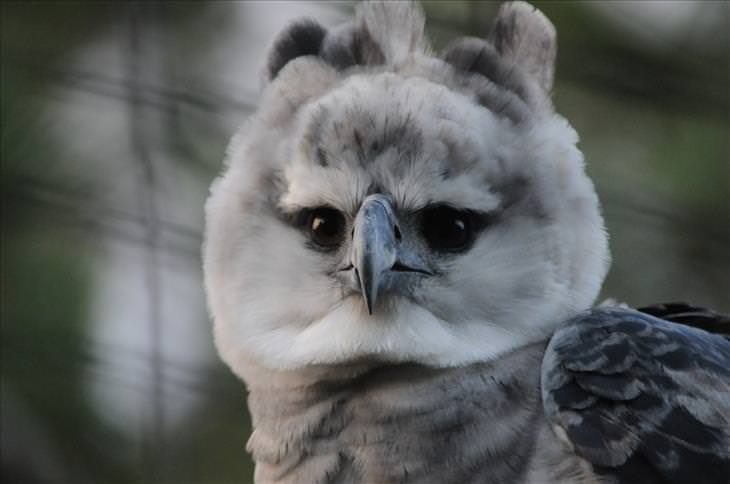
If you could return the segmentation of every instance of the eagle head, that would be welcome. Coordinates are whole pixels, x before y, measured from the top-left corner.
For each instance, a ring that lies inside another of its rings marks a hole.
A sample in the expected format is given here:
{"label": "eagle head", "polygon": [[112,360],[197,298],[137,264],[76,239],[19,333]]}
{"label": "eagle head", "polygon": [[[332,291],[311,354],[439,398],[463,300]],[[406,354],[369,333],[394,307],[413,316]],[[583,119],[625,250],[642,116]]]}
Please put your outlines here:
{"label": "eagle head", "polygon": [[355,21],[329,30],[310,20],[296,22],[279,35],[270,50],[260,107],[230,144],[225,173],[214,182],[208,203],[204,265],[206,286],[219,352],[236,373],[244,378],[252,365],[275,369],[346,364],[359,361],[412,362],[443,367],[493,359],[514,348],[546,338],[558,323],[593,304],[608,267],[607,239],[596,193],[585,173],[577,135],[565,119],[555,113],[550,98],[556,49],[555,29],[541,13],[523,2],[504,4],[488,37],[458,39],[437,55],[431,53],[424,35],[424,16],[413,2],[370,2],[359,5]]}

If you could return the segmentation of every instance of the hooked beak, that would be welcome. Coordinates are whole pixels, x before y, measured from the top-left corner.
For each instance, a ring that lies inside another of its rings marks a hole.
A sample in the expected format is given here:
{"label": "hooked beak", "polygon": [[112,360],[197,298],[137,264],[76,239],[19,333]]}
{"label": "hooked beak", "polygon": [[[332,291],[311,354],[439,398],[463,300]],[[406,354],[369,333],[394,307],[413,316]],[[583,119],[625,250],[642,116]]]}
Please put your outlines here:
{"label": "hooked beak", "polygon": [[397,278],[405,273],[412,273],[424,275],[431,275],[425,264],[415,251],[409,250],[403,242],[397,219],[388,198],[381,194],[369,195],[364,201],[354,222],[352,262],[359,284],[361,293],[365,301],[369,314],[373,312],[379,293],[388,288],[398,289],[398,284],[405,282]]}

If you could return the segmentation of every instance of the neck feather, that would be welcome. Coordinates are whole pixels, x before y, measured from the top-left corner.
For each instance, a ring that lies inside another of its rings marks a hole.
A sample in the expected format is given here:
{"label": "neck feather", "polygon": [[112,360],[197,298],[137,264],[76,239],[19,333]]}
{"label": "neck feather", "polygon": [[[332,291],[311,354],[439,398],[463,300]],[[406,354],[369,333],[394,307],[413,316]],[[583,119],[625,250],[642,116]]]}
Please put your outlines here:
{"label": "neck feather", "polygon": [[[414,364],[387,364],[365,361],[346,366],[313,368],[284,372],[260,371],[248,379],[249,402],[254,428],[248,447],[257,463],[257,480],[268,483],[288,480],[312,482],[344,477],[351,481],[386,482],[407,477],[419,482],[438,482],[439,471],[448,472],[451,480],[456,470],[465,473],[464,478],[474,477],[489,468],[489,476],[502,475],[508,480],[516,478],[517,461],[529,459],[533,452],[532,443],[542,417],[539,383],[540,365],[545,343],[523,347],[493,362],[485,362],[457,368],[431,368]],[[450,456],[444,466],[434,468],[434,463],[443,461],[445,456]]]}

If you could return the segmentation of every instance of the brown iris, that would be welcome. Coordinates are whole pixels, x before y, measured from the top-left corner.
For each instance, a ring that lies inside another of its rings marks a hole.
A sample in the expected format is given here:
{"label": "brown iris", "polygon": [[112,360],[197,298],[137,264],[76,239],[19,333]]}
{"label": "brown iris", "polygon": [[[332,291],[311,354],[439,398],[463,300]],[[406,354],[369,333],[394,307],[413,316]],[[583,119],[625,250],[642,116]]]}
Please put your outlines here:
{"label": "brown iris", "polygon": [[335,248],[341,244],[345,230],[345,219],[341,212],[329,207],[322,207],[311,210],[309,213],[307,225],[311,240],[317,245],[324,248]]}

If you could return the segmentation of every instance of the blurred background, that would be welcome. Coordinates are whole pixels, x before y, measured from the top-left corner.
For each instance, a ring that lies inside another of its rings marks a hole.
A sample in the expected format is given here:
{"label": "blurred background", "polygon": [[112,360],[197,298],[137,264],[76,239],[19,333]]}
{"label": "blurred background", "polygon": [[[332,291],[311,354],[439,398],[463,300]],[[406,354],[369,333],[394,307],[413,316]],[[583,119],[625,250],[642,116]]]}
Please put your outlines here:
{"label": "blurred background", "polygon": [[[0,423],[3,482],[114,483],[250,483],[253,466],[244,449],[250,430],[243,385],[219,362],[213,346],[201,280],[200,250],[204,203],[209,183],[220,171],[227,141],[255,107],[266,49],[277,32],[293,18],[308,15],[331,27],[352,15],[352,3],[268,2],[4,2],[1,33],[2,358]],[[726,2],[549,2],[535,2],[556,24],[560,43],[554,103],[581,134],[581,146],[604,206],[614,261],[603,294],[636,305],[680,299],[730,312],[730,4]],[[425,3],[433,45],[439,48],[456,35],[485,35],[498,5],[494,2]]]}

